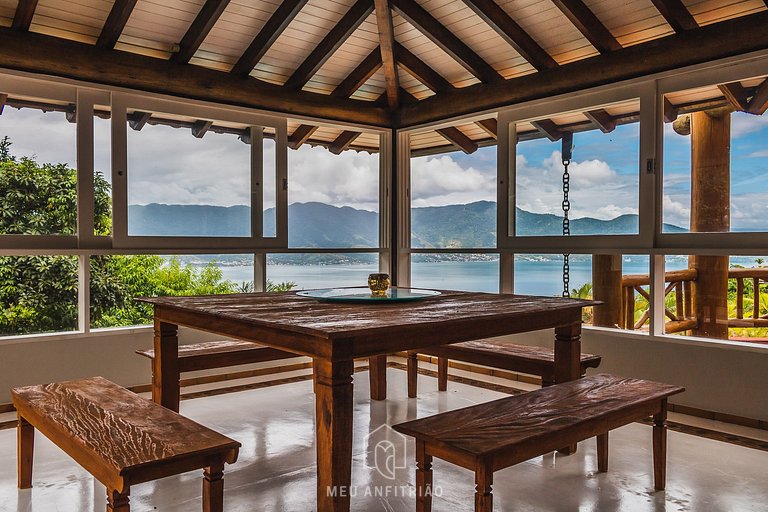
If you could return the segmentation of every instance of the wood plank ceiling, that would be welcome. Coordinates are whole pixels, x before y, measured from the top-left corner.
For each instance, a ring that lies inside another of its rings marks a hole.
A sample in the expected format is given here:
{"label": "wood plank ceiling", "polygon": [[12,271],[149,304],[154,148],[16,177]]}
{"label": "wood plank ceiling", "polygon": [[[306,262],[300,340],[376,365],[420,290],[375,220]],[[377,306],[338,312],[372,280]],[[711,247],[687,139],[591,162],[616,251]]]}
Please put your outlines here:
{"label": "wood plank ceiling", "polygon": [[[768,0],[284,0],[0,0],[0,66],[278,111],[382,126],[405,126],[499,106],[620,79],[768,47]],[[495,142],[496,121],[491,117],[413,136],[412,143],[416,155],[457,149],[468,153]],[[611,129],[637,118],[635,101],[556,120],[550,119],[520,127],[523,137],[556,137],[564,129]],[[320,143],[336,153],[349,149],[377,151],[379,138],[373,134],[289,121],[290,147]],[[747,112],[764,112],[768,97],[766,81],[711,88],[703,95],[707,101],[726,102]],[[135,121],[188,123],[195,136],[203,137],[208,130],[238,131],[201,120],[165,120],[148,113],[135,113]],[[669,95],[669,112],[691,108],[687,98]],[[604,67],[604,77],[591,77],[587,70]],[[7,98],[8,105],[22,104],[24,99]],[[143,73],[126,72],[138,67]],[[65,54],[70,61],[58,63]]]}

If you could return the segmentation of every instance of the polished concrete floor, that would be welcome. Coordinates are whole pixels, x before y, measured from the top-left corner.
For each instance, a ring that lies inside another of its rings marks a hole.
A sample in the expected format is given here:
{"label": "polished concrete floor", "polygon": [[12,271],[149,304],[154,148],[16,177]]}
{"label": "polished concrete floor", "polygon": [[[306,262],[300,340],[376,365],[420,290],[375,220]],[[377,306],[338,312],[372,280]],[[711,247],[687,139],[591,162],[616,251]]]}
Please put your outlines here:
{"label": "polished concrete floor", "polygon": [[[768,453],[677,432],[669,432],[668,484],[666,492],[653,492],[650,426],[633,424],[612,432],[609,474],[596,474],[594,441],[582,442],[575,456],[546,455],[495,473],[495,511],[693,511],[768,511]],[[232,512],[314,511],[315,489],[313,395],[310,381],[184,401],[180,412],[243,443],[238,463],[225,468],[225,510]],[[451,382],[449,393],[437,393],[434,379],[420,375],[420,398],[408,400],[405,393],[405,372],[389,368],[389,399],[383,402],[368,401],[367,373],[356,373],[354,422],[353,511],[414,511],[414,445],[408,441],[403,459],[398,435],[381,426],[506,396],[493,391]],[[34,489],[21,491],[16,490],[15,459],[15,429],[0,430],[0,510],[11,512],[102,512],[105,507],[104,488],[62,452],[38,434],[36,441]],[[131,501],[133,511],[187,512],[200,510],[200,475],[196,472],[133,487]],[[434,465],[436,492],[434,512],[472,511],[473,480],[470,472],[436,460]],[[376,443],[388,439],[407,468],[397,469],[392,478],[376,468]]]}

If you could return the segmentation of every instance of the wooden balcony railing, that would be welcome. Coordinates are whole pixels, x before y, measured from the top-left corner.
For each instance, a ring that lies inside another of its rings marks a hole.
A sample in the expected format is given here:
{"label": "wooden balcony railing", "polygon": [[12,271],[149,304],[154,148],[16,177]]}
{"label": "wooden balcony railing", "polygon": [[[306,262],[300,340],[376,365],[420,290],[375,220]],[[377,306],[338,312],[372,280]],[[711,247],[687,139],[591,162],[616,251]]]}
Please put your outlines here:
{"label": "wooden balcony railing", "polygon": [[[768,268],[730,268],[727,277],[736,281],[736,318],[728,318],[728,328],[745,328],[768,327],[768,314],[760,316],[760,283],[768,283]],[[694,329],[697,325],[697,321],[693,314],[692,288],[697,276],[696,269],[685,269],[665,273],[665,300],[671,293],[675,296],[674,306],[670,308],[665,306],[665,315],[668,319],[665,323],[665,333],[674,333]],[[636,292],[650,302],[649,292],[642,287],[650,285],[649,275],[627,275],[622,277],[622,304],[620,328],[631,330],[641,330],[649,320],[650,308],[643,311],[639,319],[635,321],[635,306]],[[751,292],[752,306],[751,316],[745,317],[744,298]],[[751,282],[752,286],[748,288],[744,282]]]}

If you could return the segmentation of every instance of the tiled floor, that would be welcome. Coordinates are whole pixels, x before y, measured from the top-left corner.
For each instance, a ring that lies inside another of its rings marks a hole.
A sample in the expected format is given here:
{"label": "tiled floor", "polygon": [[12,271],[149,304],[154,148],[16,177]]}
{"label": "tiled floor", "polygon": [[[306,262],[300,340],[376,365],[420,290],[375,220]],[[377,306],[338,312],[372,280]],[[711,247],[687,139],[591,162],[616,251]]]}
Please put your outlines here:
{"label": "tiled floor", "polygon": [[[667,492],[654,492],[651,471],[651,428],[634,423],[611,434],[610,472],[596,475],[594,441],[582,442],[576,455],[566,457],[549,454],[496,473],[494,489],[496,511],[695,511],[768,511],[768,452],[670,431]],[[225,470],[225,511],[314,511],[315,475],[312,382],[304,382],[183,401],[182,413],[243,443],[239,461]],[[354,424],[353,511],[414,511],[414,499],[410,494],[414,483],[413,443],[407,442],[406,469],[397,469],[394,480],[386,478],[375,469],[375,444],[385,437],[398,446],[397,436],[381,426],[506,396],[486,389],[451,382],[448,393],[438,393],[433,378],[420,376],[420,398],[407,400],[404,371],[389,369],[389,399],[381,403],[368,400],[367,373],[356,373]],[[0,432],[0,510],[11,512],[103,512],[105,500],[103,487],[42,436],[37,437],[33,490],[16,490],[15,459],[15,429]],[[187,512],[200,510],[200,475],[196,472],[133,487],[131,503],[133,511]],[[434,500],[434,512],[472,510],[473,480],[469,472],[436,460],[434,467],[436,490],[443,494]]]}

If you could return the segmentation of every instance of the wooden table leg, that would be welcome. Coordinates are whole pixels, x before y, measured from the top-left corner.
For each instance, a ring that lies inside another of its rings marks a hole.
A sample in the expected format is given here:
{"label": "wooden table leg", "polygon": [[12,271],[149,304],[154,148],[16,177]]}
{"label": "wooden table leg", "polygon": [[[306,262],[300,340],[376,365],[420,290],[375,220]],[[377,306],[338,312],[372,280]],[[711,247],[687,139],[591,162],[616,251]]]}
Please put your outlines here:
{"label": "wooden table leg", "polygon": [[492,485],[493,481],[493,470],[490,464],[480,462],[475,469],[475,480],[476,484],[475,495],[475,512],[493,512],[493,506]]}
{"label": "wooden table leg", "polygon": [[18,462],[17,466],[18,486],[19,489],[27,489],[32,487],[32,479],[33,461],[35,428],[21,416],[18,414],[17,449]]}
{"label": "wooden table leg", "polygon": [[155,320],[154,327],[154,343],[155,357],[153,361],[153,373],[152,396],[153,401],[175,412],[179,412],[180,390],[180,375],[178,361],[178,326]]}
{"label": "wooden table leg", "polygon": [[608,471],[609,440],[609,432],[605,432],[607,433],[601,434],[596,437],[597,445],[598,472],[604,473]]}
{"label": "wooden table leg", "polygon": [[447,391],[448,373],[449,363],[449,359],[444,357],[438,357],[438,363],[437,361],[438,371],[438,391]]}
{"label": "wooden table leg", "polygon": [[387,379],[386,375],[387,363],[387,355],[379,355],[375,356],[369,357],[370,398],[373,400],[385,400],[387,396]]}
{"label": "wooden table leg", "polygon": [[426,453],[425,444],[423,440],[416,440],[416,462],[417,466],[416,477],[416,512],[431,512],[432,506],[432,493],[433,481],[432,462],[433,456]]}
{"label": "wooden table leg", "polygon": [[203,512],[223,512],[224,487],[223,474],[224,462],[217,462],[217,463],[205,468],[203,478],[203,491],[202,495],[203,505]]}
{"label": "wooden table leg", "polygon": [[407,354],[407,382],[408,398],[416,398],[417,394],[418,378],[418,356],[417,352],[409,351]]}
{"label": "wooden table leg", "polygon": [[121,493],[116,490],[107,488],[107,503],[106,512],[130,512],[129,497],[130,488]]}
{"label": "wooden table leg", "polygon": [[[581,352],[581,321],[568,325],[555,328],[555,340],[554,349],[555,371],[554,379],[556,383],[567,382],[581,378],[581,366],[580,362]],[[572,445],[558,450],[562,454],[569,455],[576,452],[577,445]]]}
{"label": "wooden table leg", "polygon": [[317,480],[317,512],[349,512],[350,506],[352,449],[353,375],[353,360],[333,362],[316,358],[314,362],[316,387],[316,412]]}
{"label": "wooden table leg", "polygon": [[656,490],[664,490],[666,482],[666,463],[667,441],[667,427],[666,423],[667,417],[667,399],[661,400],[661,411],[652,417],[654,422],[653,433],[653,451],[654,481]]}

